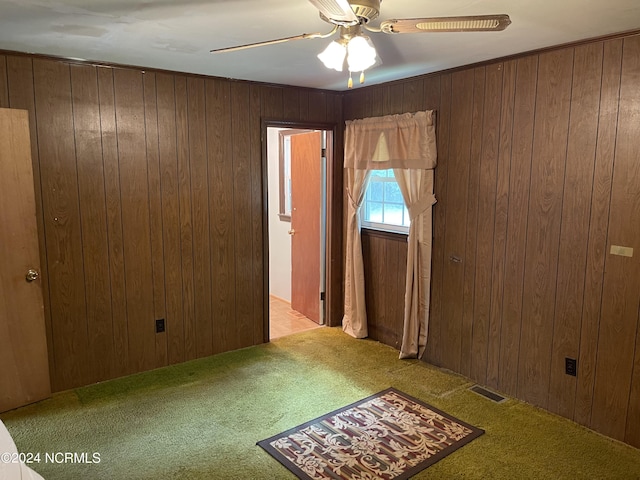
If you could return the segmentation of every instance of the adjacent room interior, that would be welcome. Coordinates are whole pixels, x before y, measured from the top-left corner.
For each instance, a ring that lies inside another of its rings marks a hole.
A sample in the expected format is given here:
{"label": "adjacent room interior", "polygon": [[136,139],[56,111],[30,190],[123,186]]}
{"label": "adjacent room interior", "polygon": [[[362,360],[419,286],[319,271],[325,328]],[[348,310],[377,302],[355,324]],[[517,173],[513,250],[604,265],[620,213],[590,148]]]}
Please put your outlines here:
{"label": "adjacent room interior", "polygon": [[[635,0],[613,0],[606,5],[576,1],[515,5],[506,1],[334,0],[239,2],[98,1],[88,6],[78,1],[0,0],[0,264],[0,428],[0,447],[26,453],[84,452],[79,461],[22,462],[10,474],[50,478],[294,478],[255,443],[392,387],[483,431],[482,435],[411,478],[640,478],[640,7]],[[381,135],[373,146],[355,142],[350,126],[427,118],[433,159],[421,178],[400,173],[416,167],[385,163],[401,149]],[[348,57],[352,39],[365,41],[361,55]]]}
{"label": "adjacent room interior", "polygon": [[326,263],[326,163],[333,160],[326,156],[332,152],[326,148],[327,141],[332,142],[332,132],[298,128],[267,127],[267,165],[269,244],[269,338],[273,339],[325,325],[324,310]]}

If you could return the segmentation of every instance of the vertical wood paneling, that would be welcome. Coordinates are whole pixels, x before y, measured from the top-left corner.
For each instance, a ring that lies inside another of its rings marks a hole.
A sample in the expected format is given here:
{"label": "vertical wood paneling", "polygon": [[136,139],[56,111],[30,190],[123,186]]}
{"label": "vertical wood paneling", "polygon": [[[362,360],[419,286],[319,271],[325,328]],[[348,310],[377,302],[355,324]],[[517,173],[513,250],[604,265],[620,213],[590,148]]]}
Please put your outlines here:
{"label": "vertical wood paneling", "polygon": [[[635,357],[633,367],[633,372],[631,389],[629,397],[629,401],[624,441],[636,447],[640,447],[640,408],[638,405],[640,402],[640,328],[637,329],[635,344]],[[637,320],[640,326],[640,310]]]}
{"label": "vertical wood paneling", "polygon": [[297,119],[304,121],[308,121],[310,117],[310,105],[309,92],[305,90],[299,90],[299,113]]}
{"label": "vertical wood paneling", "polygon": [[[344,269],[343,260],[344,256],[343,237],[343,210],[344,202],[343,153],[344,138],[343,95],[335,95],[333,101],[334,107],[331,111],[332,116],[327,118],[336,123],[333,138],[333,154],[334,162],[327,165],[327,177],[330,184],[331,193],[327,194],[327,205],[328,219],[334,228],[329,228],[326,254],[328,261],[327,283],[332,286],[326,290],[327,319],[328,326],[340,326],[343,315],[344,286],[342,281]],[[337,289],[332,279],[340,279]]]}
{"label": "vertical wood paneling", "polygon": [[[332,94],[328,94],[325,98],[326,107],[325,118],[325,122],[331,123],[333,119],[338,118],[337,115],[338,106],[342,104],[342,95],[338,93],[334,93]],[[339,123],[338,128],[343,128]]]}
{"label": "vertical wood paneling", "polygon": [[114,367],[116,376],[124,375],[129,372],[129,343],[127,323],[128,321],[125,276],[124,251],[124,241],[122,225],[122,216],[120,178],[120,169],[118,159],[118,142],[116,128],[116,121],[113,74],[113,70],[101,68],[97,70],[103,159],[105,182],[105,191],[107,215],[107,226],[109,250],[109,271],[111,291],[111,306],[113,318]]}
{"label": "vertical wood paneling", "polygon": [[8,78],[7,59],[5,55],[0,55],[0,108],[10,108],[9,98],[8,83]]}
{"label": "vertical wood paneling", "polygon": [[41,164],[41,177],[43,184],[43,209],[50,291],[50,307],[52,314],[57,320],[52,330],[56,370],[53,377],[54,386],[70,387],[81,385],[90,381],[88,339],[82,246],[76,155],[75,149],[70,74],[69,66],[51,60],[34,60],[35,107],[37,115],[39,157],[48,159]]}
{"label": "vertical wood paneling", "polygon": [[[391,85],[383,85],[377,87],[379,90],[378,98],[380,99],[378,109],[380,111],[380,115],[385,115],[392,114],[391,99]],[[396,88],[396,95],[399,96],[398,102],[402,103],[403,99],[403,89]],[[374,106],[370,106],[366,105],[362,107],[365,112],[367,108],[375,108]],[[362,92],[363,97],[366,92]],[[362,114],[366,115],[366,113]]]}
{"label": "vertical wood paneling", "polygon": [[522,300],[528,208],[536,93],[537,79],[537,55],[517,60],[516,87],[514,109],[514,115],[509,194],[508,224],[506,242],[505,275],[502,308],[502,319],[499,382],[499,389],[511,395],[516,395],[522,312]]}
{"label": "vertical wood paneling", "polygon": [[91,362],[94,367],[90,371],[90,381],[99,381],[112,378],[114,368],[113,333],[110,284],[109,277],[101,274],[109,269],[108,256],[109,249],[108,242],[104,171],[103,166],[97,74],[96,69],[90,66],[71,66],[71,82],[80,211],[82,239],[82,250],[85,274],[86,316]]}
{"label": "vertical wood paneling", "polygon": [[344,96],[342,101],[343,107],[343,111],[346,119],[354,119],[358,118],[356,114],[356,110],[358,105],[355,94],[349,94]]}
{"label": "vertical wood paneling", "polygon": [[[374,90],[368,89],[362,91],[359,100],[363,107],[361,111],[362,118],[378,116],[383,115],[384,105],[383,93],[386,89],[378,89]],[[375,97],[380,98],[380,102],[376,102]]]}
{"label": "vertical wood paneling", "polygon": [[[378,116],[382,115],[383,107],[383,88],[378,87],[374,87],[373,92],[371,89],[363,90],[359,90],[350,95],[353,99],[353,110],[349,117],[351,119],[360,119],[372,116]],[[366,100],[368,96],[376,96],[380,100],[369,102]]]}
{"label": "vertical wood paneling", "polygon": [[[430,322],[426,361],[445,365],[501,391],[539,405],[633,445],[640,445],[640,271],[636,259],[608,254],[611,244],[637,248],[640,204],[638,155],[637,138],[640,134],[640,98],[632,86],[640,77],[640,37],[632,35],[619,39],[601,41],[524,56],[512,61],[386,84],[344,94],[345,119],[412,111],[421,100],[424,108],[436,108],[439,159],[436,175]],[[448,244],[464,235],[464,274],[461,290],[448,269]],[[455,177],[466,177],[466,216],[450,213],[461,200]],[[468,105],[469,88],[458,88],[456,80],[473,69],[473,101]],[[373,287],[387,295],[398,276],[385,269],[386,278]],[[577,379],[564,373],[564,357],[578,358]],[[386,239],[370,256],[388,258],[392,240]],[[471,155],[460,162],[461,144],[465,146],[471,123]],[[365,258],[365,269],[373,267],[377,258]],[[393,309],[384,302],[384,322]],[[368,297],[373,312],[383,308]],[[424,83],[421,94],[414,87],[414,81]],[[462,301],[462,323],[458,322],[460,297]],[[459,349],[459,367],[454,363]]]}
{"label": "vertical wood paneling", "polygon": [[[389,344],[399,350],[401,346],[401,337],[404,315],[404,295],[406,278],[401,278],[403,270],[407,270],[402,268],[401,256],[402,244],[407,245],[403,238],[398,241],[390,242],[385,242],[384,246],[385,252],[384,258],[388,267],[387,272],[392,271],[396,278],[396,281],[390,281],[386,293],[387,300],[384,305],[385,311],[385,315],[389,323]],[[406,258],[404,263],[406,266]]]}
{"label": "vertical wood paneling", "polygon": [[[353,119],[360,119],[369,117],[382,115],[383,106],[382,103],[382,88],[374,87],[370,89],[357,90],[357,91],[353,93],[353,114],[348,118]],[[375,101],[369,100],[377,94],[380,100],[378,105]],[[381,112],[377,114],[373,112]]]}
{"label": "vertical wood paneling", "polygon": [[[212,281],[213,349],[214,353],[227,350],[236,343],[234,337],[236,318],[236,275],[234,265],[235,250],[234,229],[235,218],[234,211],[233,173],[231,133],[230,83],[219,80],[206,80],[207,122],[207,140],[209,165],[210,215],[212,266]],[[279,102],[275,101],[282,108],[281,96]]]}
{"label": "vertical wood paneling", "polygon": [[250,148],[250,170],[251,192],[250,191],[252,226],[251,232],[252,242],[252,275],[253,329],[253,344],[259,344],[265,341],[266,315],[268,311],[268,305],[265,305],[265,293],[266,285],[261,280],[265,277],[263,249],[263,205],[266,210],[266,197],[263,193],[262,183],[263,179],[261,137],[261,90],[259,86],[251,85],[250,92],[249,126],[250,138],[249,142]]}
{"label": "vertical wood paneling", "polygon": [[178,181],[180,224],[180,252],[182,275],[182,289],[184,340],[184,351],[185,359],[189,360],[197,357],[197,350],[194,290],[194,264],[192,218],[191,168],[190,163],[189,139],[187,81],[184,76],[175,76],[176,118],[176,142],[178,165]]}
{"label": "vertical wood paneling", "polygon": [[158,118],[159,156],[164,259],[166,308],[166,329],[168,352],[168,361],[171,365],[185,360],[184,345],[184,310],[181,253],[180,208],[177,145],[175,86],[174,76],[166,74],[157,74],[156,79]]}
{"label": "vertical wood paneling", "polygon": [[423,99],[424,89],[424,83],[421,77],[413,80],[403,83],[403,103],[401,111],[404,112],[415,112],[424,110],[424,103]]}
{"label": "vertical wood paneling", "polygon": [[365,271],[365,302],[367,315],[368,331],[370,337],[379,341],[388,340],[385,334],[386,321],[384,305],[385,299],[385,285],[374,279],[384,277],[383,267],[385,263],[385,253],[384,249],[385,241],[377,236],[363,235],[363,258],[365,254],[369,260],[366,264],[368,267]]}
{"label": "vertical wood paneling", "polygon": [[462,326],[464,269],[466,230],[466,221],[472,129],[472,114],[474,86],[474,70],[466,70],[452,75],[451,129],[457,133],[455,141],[450,144],[449,167],[457,174],[448,176],[447,191],[447,205],[445,222],[447,226],[444,238],[444,267],[442,285],[443,291],[443,318],[448,318],[441,332],[441,340],[450,346],[443,352],[442,365],[456,371],[460,369]]}
{"label": "vertical wood paneling", "polygon": [[366,90],[370,94],[366,97],[364,97],[363,106],[363,110],[366,109],[369,111],[363,113],[361,118],[365,116],[367,113],[371,116],[383,116],[383,96],[384,88],[377,88],[374,90]]}
{"label": "vertical wood paneling", "polygon": [[469,376],[471,371],[471,351],[474,315],[475,274],[476,262],[476,238],[478,226],[478,195],[482,148],[482,132],[486,70],[484,66],[474,70],[472,125],[472,133],[469,166],[469,173],[465,251],[464,268],[463,300],[462,304],[463,314],[460,343],[461,347],[460,358],[460,373]]}
{"label": "vertical wood paneling", "polygon": [[432,75],[425,78],[423,83],[424,85],[423,100],[424,108],[427,110],[436,110],[436,120],[438,120],[441,96],[440,91],[441,75]]}
{"label": "vertical wood paneling", "polygon": [[481,383],[486,382],[488,355],[488,342],[490,318],[490,304],[492,280],[491,276],[493,260],[493,243],[495,220],[495,207],[499,145],[501,101],[503,74],[502,64],[488,66],[486,72],[483,135],[478,196],[478,223],[483,226],[478,229],[476,243],[476,262],[474,304],[474,322],[471,353],[471,378]]}
{"label": "vertical wood paneling", "polygon": [[[450,80],[450,76],[442,75],[425,77],[423,98],[425,109],[434,110],[435,114],[438,157],[438,163],[434,173],[434,192],[437,202],[433,208],[433,238],[440,237],[445,227],[444,221],[446,198],[446,157],[448,153],[449,130],[448,126],[450,107]],[[443,259],[444,251],[440,246],[440,242],[434,242],[432,249],[432,269],[430,299],[430,316],[428,330],[429,337],[423,359],[439,364],[439,356],[438,349],[434,347],[439,336],[439,328],[442,315],[441,301],[442,289],[435,283],[442,280]],[[431,318],[438,318],[434,323]],[[438,332],[434,335],[434,330]]]}
{"label": "vertical wood paneling", "polygon": [[[156,82],[156,73],[145,73],[143,79],[145,118],[146,155],[148,168],[150,236],[153,278],[154,319],[164,319],[166,315],[165,292],[165,277],[163,251],[162,209],[159,152],[158,121]],[[155,334],[156,368],[168,365],[167,335],[166,331]]]}
{"label": "vertical wood paneling", "polygon": [[127,308],[129,348],[129,366],[132,371],[142,371],[155,367],[155,339],[152,277],[149,213],[149,201],[144,118],[144,97],[141,71],[118,69],[114,71],[114,82],[116,117],[116,130],[118,138],[118,159],[120,167],[120,180],[122,212],[122,224],[124,244],[125,278],[127,293]]}
{"label": "vertical wood paneling", "polygon": [[[279,109],[276,105],[277,101],[277,97],[272,94],[269,96],[273,98],[272,102],[267,102],[272,104],[274,112],[278,110],[284,112],[284,116],[288,118],[296,119],[299,117],[300,109],[300,99],[298,90],[289,89],[283,90],[279,89],[280,104]],[[272,113],[273,117],[280,116],[275,113]]]}
{"label": "vertical wood paneling", "polygon": [[526,253],[521,343],[529,347],[525,350],[521,350],[519,358],[518,397],[545,408],[548,401],[548,388],[550,377],[551,349],[556,288],[556,280],[566,154],[573,64],[573,49],[564,49],[540,55],[539,63],[533,150],[533,165],[531,175],[530,203]]}
{"label": "vertical wood paneling", "polygon": [[[73,64],[63,60],[44,60],[26,54],[0,55],[0,99],[1,105],[29,110],[48,347],[53,391],[57,391],[264,341],[266,319],[263,214],[266,204],[263,180],[261,127],[263,118],[288,121],[309,120],[342,124],[343,94],[138,70]],[[342,286],[334,281],[342,272],[342,228],[331,232],[331,267],[334,290],[329,294],[334,325],[341,319]],[[336,130],[335,161],[330,167],[334,192],[342,192],[342,127]],[[331,199],[331,216],[341,225],[342,199]],[[155,319],[165,318],[167,332],[155,333]]]}
{"label": "vertical wood paneling", "polygon": [[276,87],[262,87],[261,102],[262,118],[273,119],[284,117],[290,119],[298,119],[299,109],[299,91],[284,90]]}
{"label": "vertical wood paneling", "polygon": [[[638,208],[640,204],[640,169],[637,161],[640,157],[637,140],[637,121],[640,116],[640,96],[636,87],[640,74],[640,63],[637,58],[640,53],[640,43],[636,37],[624,41],[623,78],[621,88],[621,99],[625,104],[626,108],[621,112],[624,116],[623,141],[622,151],[627,155],[626,161],[623,168],[628,168],[622,174],[628,173],[627,181],[626,202],[625,207],[632,209],[635,215],[631,219],[627,219],[630,223],[625,231],[634,242],[634,247],[639,249],[640,230],[638,226]],[[624,313],[632,319],[633,303],[639,305],[636,327],[635,356],[624,441],[640,448],[640,298],[640,288],[636,288],[640,282],[638,274],[638,262],[636,257],[635,265],[627,265],[626,268],[633,271],[635,276],[630,278],[636,286],[635,292],[632,288],[628,301],[628,311]],[[612,244],[614,239],[609,237]]]}
{"label": "vertical wood paneling", "polygon": [[251,345],[253,341],[253,323],[252,280],[253,276],[252,259],[252,226],[251,191],[249,134],[250,89],[248,84],[233,83],[231,87],[230,95],[232,116],[231,121],[233,144],[232,154],[233,162],[233,176],[227,180],[233,183],[234,212],[235,218],[234,227],[236,286],[236,314],[235,337],[232,348],[241,348]]}
{"label": "vertical wood paneling", "polygon": [[[395,313],[397,319],[396,324],[397,325],[393,332],[395,337],[394,341],[391,345],[400,351],[403,337],[404,315],[404,308],[406,285],[406,269],[408,253],[408,243],[403,240],[396,243],[398,254],[398,269],[396,282],[397,288],[395,291],[396,299],[393,303],[396,306]],[[390,289],[393,293],[393,284]]]}
{"label": "vertical wood paneling", "polygon": [[[623,47],[618,128],[617,132],[604,280],[602,312],[600,323],[591,426],[601,432],[621,440],[625,439],[628,422],[638,418],[638,407],[634,405],[632,415],[627,418],[629,405],[638,402],[639,398],[630,399],[633,370],[633,362],[628,359],[634,359],[640,300],[640,257],[635,252],[640,250],[640,148],[638,141],[638,119],[640,115],[640,93],[637,87],[640,76],[640,36],[624,39]],[[608,254],[611,245],[619,245],[634,248],[634,256],[626,257]],[[637,425],[629,424],[630,438],[637,438]]]}
{"label": "vertical wood paneling", "polygon": [[574,420],[584,425],[590,425],[598,343],[598,333],[601,309],[602,295],[607,239],[615,146],[617,128],[622,51],[622,39],[604,42],[603,51],[602,76],[602,88],[600,98],[594,175],[590,206],[590,216],[584,286],[584,296],[578,364],[578,371],[574,413]]}
{"label": "vertical wood paneling", "polygon": [[383,115],[389,115],[403,113],[404,95],[404,83],[396,83],[384,89],[385,94],[385,98],[383,101]]}
{"label": "vertical wood paneling", "polygon": [[602,44],[592,44],[575,49],[571,108],[562,211],[562,221],[558,260],[557,289],[553,338],[548,409],[571,419],[573,415],[576,386],[576,378],[565,374],[565,357],[577,359],[579,348],[579,337],[575,334],[580,328],[584,288],[584,279],[589,228],[590,201],[592,193],[602,71]]}
{"label": "vertical wood paneling", "polygon": [[508,216],[510,163],[511,158],[516,67],[515,61],[508,61],[503,64],[503,77],[500,124],[499,152],[496,185],[495,214],[491,295],[490,319],[489,324],[487,366],[487,385],[498,388],[501,331],[502,321],[502,302],[504,286],[505,253]]}
{"label": "vertical wood paneling", "polygon": [[362,238],[363,256],[365,266],[365,291],[369,338],[376,340],[399,349],[401,344],[404,315],[404,304],[405,276],[407,256],[407,248],[406,237],[398,235],[397,238],[373,231],[363,230]]}
{"label": "vertical wood paneling", "polygon": [[209,356],[213,352],[211,297],[212,286],[211,281],[210,219],[210,203],[208,183],[209,173],[209,166],[207,160],[207,126],[205,94],[205,80],[197,78],[188,78],[187,82],[188,96],[188,114],[192,209],[193,213],[193,250],[194,286],[196,350],[197,357]]}
{"label": "vertical wood paneling", "polygon": [[326,118],[326,107],[327,109],[326,92],[313,92],[313,91],[309,93],[309,111],[308,120],[313,121],[324,122]]}
{"label": "vertical wood paneling", "polygon": [[[449,152],[449,145],[451,106],[451,75],[443,75],[440,84],[440,93],[437,135],[438,163],[434,173],[434,191],[437,201],[434,207],[433,218],[433,233],[434,239],[443,239],[446,226],[445,222],[447,199],[447,167]],[[431,302],[430,309],[429,332],[430,341],[427,342],[426,353],[427,360],[437,365],[441,364],[441,340],[441,329],[443,321],[443,295],[442,282],[444,267],[444,245],[441,240],[434,243],[432,249]]]}

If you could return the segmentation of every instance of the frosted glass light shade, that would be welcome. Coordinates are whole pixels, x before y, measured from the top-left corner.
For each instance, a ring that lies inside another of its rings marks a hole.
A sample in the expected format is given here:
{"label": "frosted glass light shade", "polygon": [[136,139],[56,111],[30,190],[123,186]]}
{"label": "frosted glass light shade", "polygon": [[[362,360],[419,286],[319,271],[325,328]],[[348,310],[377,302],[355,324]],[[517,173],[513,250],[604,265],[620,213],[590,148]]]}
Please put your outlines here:
{"label": "frosted glass light shade", "polygon": [[346,47],[336,41],[332,41],[326,48],[324,51],[317,55],[317,56],[323,63],[327,68],[333,69],[337,71],[342,71],[345,57],[347,53]]}
{"label": "frosted glass light shade", "polygon": [[368,37],[360,36],[356,36],[350,40],[347,49],[347,61],[350,72],[361,72],[373,66],[376,62],[377,53],[371,41]]}

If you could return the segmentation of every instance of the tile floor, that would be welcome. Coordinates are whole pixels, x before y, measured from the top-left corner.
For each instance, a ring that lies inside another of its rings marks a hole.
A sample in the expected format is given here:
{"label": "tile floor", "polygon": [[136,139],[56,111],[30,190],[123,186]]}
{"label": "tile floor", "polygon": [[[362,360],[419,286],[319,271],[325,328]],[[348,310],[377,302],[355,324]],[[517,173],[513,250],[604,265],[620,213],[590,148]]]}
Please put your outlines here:
{"label": "tile floor", "polygon": [[270,339],[274,339],[295,333],[322,327],[300,313],[291,309],[291,305],[284,300],[274,296],[270,296]]}

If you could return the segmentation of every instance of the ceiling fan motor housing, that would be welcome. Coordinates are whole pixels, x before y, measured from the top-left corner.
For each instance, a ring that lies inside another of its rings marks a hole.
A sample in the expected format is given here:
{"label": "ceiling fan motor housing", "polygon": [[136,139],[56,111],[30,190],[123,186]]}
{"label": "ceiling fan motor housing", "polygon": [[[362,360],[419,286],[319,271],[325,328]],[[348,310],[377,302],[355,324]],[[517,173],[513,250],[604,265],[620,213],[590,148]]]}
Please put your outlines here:
{"label": "ceiling fan motor housing", "polygon": [[321,19],[329,23],[330,23],[342,26],[351,26],[361,24],[365,24],[375,19],[379,16],[380,6],[382,0],[348,0],[350,6],[354,13],[358,18],[358,22],[346,22],[333,18],[329,18],[320,12]]}
{"label": "ceiling fan motor housing", "polygon": [[381,0],[354,0],[349,2],[351,7],[357,17],[364,20],[364,24],[377,18],[379,15]]}

